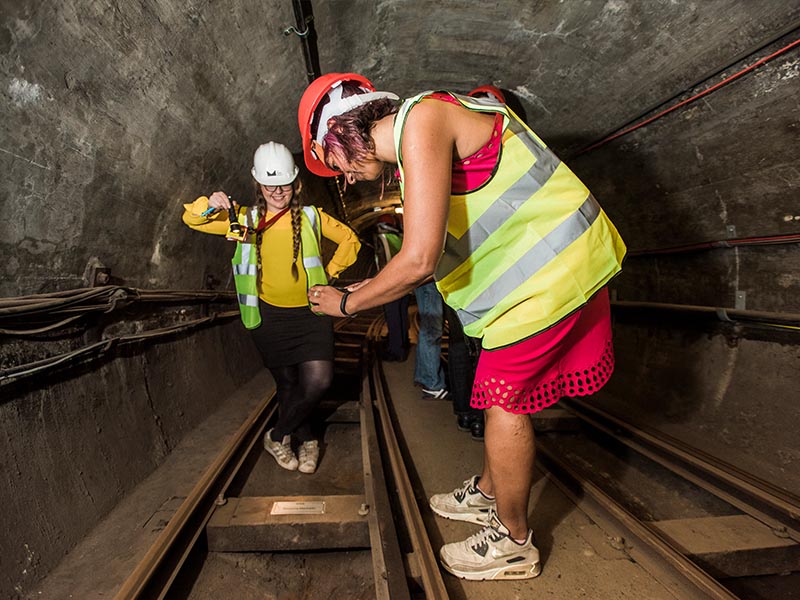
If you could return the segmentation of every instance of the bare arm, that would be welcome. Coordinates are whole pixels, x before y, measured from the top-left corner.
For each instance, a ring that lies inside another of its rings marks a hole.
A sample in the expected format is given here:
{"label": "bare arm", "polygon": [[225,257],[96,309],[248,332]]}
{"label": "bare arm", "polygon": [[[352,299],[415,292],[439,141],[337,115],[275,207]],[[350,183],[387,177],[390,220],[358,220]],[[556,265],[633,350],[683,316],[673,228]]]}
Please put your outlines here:
{"label": "bare arm", "polygon": [[[403,140],[403,150],[405,176],[404,205],[404,238],[401,250],[376,277],[353,292],[348,298],[346,307],[349,314],[382,305],[405,295],[430,278],[442,254],[446,233],[452,171],[453,148],[455,141],[451,120],[444,116],[445,105],[439,102],[423,102],[414,107],[408,117]],[[341,317],[340,306],[342,293],[334,289],[321,287],[310,290],[309,299],[324,313]]]}

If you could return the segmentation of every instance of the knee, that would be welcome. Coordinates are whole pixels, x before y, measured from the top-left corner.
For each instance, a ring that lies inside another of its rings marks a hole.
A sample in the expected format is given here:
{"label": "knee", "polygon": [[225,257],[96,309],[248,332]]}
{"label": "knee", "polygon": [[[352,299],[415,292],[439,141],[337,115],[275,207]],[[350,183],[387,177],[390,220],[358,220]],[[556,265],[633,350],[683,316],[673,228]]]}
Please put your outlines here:
{"label": "knee", "polygon": [[299,381],[299,379],[296,374],[285,372],[277,373],[273,372],[273,378],[275,381],[276,389],[279,393],[284,392],[291,392],[297,388]]}
{"label": "knee", "polygon": [[321,373],[305,383],[305,396],[308,398],[315,399],[323,395],[331,386],[333,379],[333,373],[332,372]]}
{"label": "knee", "polygon": [[518,435],[524,433],[533,436],[533,430],[530,415],[521,413],[515,413],[507,411],[499,406],[492,406],[484,410],[485,419],[487,424],[513,435]]}
{"label": "knee", "polygon": [[320,377],[318,381],[318,385],[319,393],[321,394],[328,390],[333,382],[333,371],[326,373]]}

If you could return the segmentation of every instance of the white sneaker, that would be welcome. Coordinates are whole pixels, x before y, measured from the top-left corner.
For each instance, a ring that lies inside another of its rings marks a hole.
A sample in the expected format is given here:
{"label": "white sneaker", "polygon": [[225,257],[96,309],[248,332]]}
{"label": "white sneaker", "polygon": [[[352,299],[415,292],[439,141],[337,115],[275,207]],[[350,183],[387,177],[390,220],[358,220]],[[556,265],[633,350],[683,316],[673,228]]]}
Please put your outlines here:
{"label": "white sneaker", "polygon": [[281,442],[273,441],[271,437],[272,428],[264,434],[263,442],[266,452],[273,456],[278,464],[283,468],[288,470],[293,471],[298,469],[298,460],[291,447],[291,437],[288,435],[284,436]]}
{"label": "white sneaker", "polygon": [[496,506],[495,498],[489,498],[478,489],[477,484],[479,477],[476,475],[464,482],[463,487],[456,489],[452,492],[444,494],[437,494],[431,497],[429,503],[432,510],[438,515],[446,518],[474,523],[480,525],[485,525],[489,523],[489,514]]}
{"label": "white sneaker", "polygon": [[299,449],[298,454],[299,465],[298,470],[303,473],[310,474],[315,472],[319,457],[319,442],[316,440],[303,442]]}
{"label": "white sneaker", "polygon": [[437,390],[433,390],[422,388],[421,395],[422,399],[429,399],[444,400],[449,399],[449,391],[445,388]]}
{"label": "white sneaker", "polygon": [[489,524],[480,532],[463,541],[444,545],[439,552],[442,565],[448,572],[458,577],[469,580],[495,580],[528,579],[538,576],[541,572],[541,568],[539,552],[533,542],[533,533],[529,529],[525,542],[521,545],[511,538],[507,529],[492,510]]}

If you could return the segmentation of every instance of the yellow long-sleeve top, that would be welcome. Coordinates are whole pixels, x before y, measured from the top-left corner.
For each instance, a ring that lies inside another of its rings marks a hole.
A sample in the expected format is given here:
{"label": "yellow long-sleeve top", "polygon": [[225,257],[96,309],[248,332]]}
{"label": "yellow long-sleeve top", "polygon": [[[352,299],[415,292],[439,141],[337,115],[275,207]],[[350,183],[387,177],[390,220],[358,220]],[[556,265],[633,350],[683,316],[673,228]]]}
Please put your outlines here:
{"label": "yellow long-sleeve top", "polygon": [[[261,271],[259,279],[259,298],[272,305],[285,308],[307,306],[307,278],[302,263],[300,252],[296,260],[298,276],[297,281],[293,278],[291,269],[293,246],[291,211],[287,211],[263,233],[260,250],[261,257]],[[325,268],[328,277],[337,277],[356,260],[361,244],[356,235],[350,228],[324,212],[320,208],[321,235],[337,244],[337,249]],[[230,226],[227,211],[220,211],[206,217],[200,216],[208,207],[208,197],[202,196],[192,203],[184,204],[183,222],[191,228],[202,232],[225,236]],[[239,207],[240,214],[251,207]],[[276,214],[267,212],[267,221]]]}

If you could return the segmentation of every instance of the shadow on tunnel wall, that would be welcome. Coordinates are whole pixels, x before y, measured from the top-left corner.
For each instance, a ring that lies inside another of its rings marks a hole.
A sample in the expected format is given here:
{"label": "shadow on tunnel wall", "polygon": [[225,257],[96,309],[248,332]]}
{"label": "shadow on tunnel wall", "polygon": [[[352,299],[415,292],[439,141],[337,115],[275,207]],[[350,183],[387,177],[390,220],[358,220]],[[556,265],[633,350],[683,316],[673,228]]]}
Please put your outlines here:
{"label": "shadow on tunnel wall", "polygon": [[[0,589],[31,589],[130,491],[163,461],[186,434],[220,405],[220,399],[256,370],[255,351],[249,336],[242,335],[240,322],[231,322],[197,329],[110,350],[99,357],[57,370],[45,372],[2,386],[0,446],[5,484],[0,495],[8,525],[0,539],[0,553],[4,558],[0,574]],[[41,517],[46,516],[47,527],[42,527]]]}
{"label": "shadow on tunnel wall", "polygon": [[531,126],[528,122],[527,114],[522,104],[515,94],[509,90],[505,89],[501,89],[504,95],[506,102],[506,104],[522,121]]}

